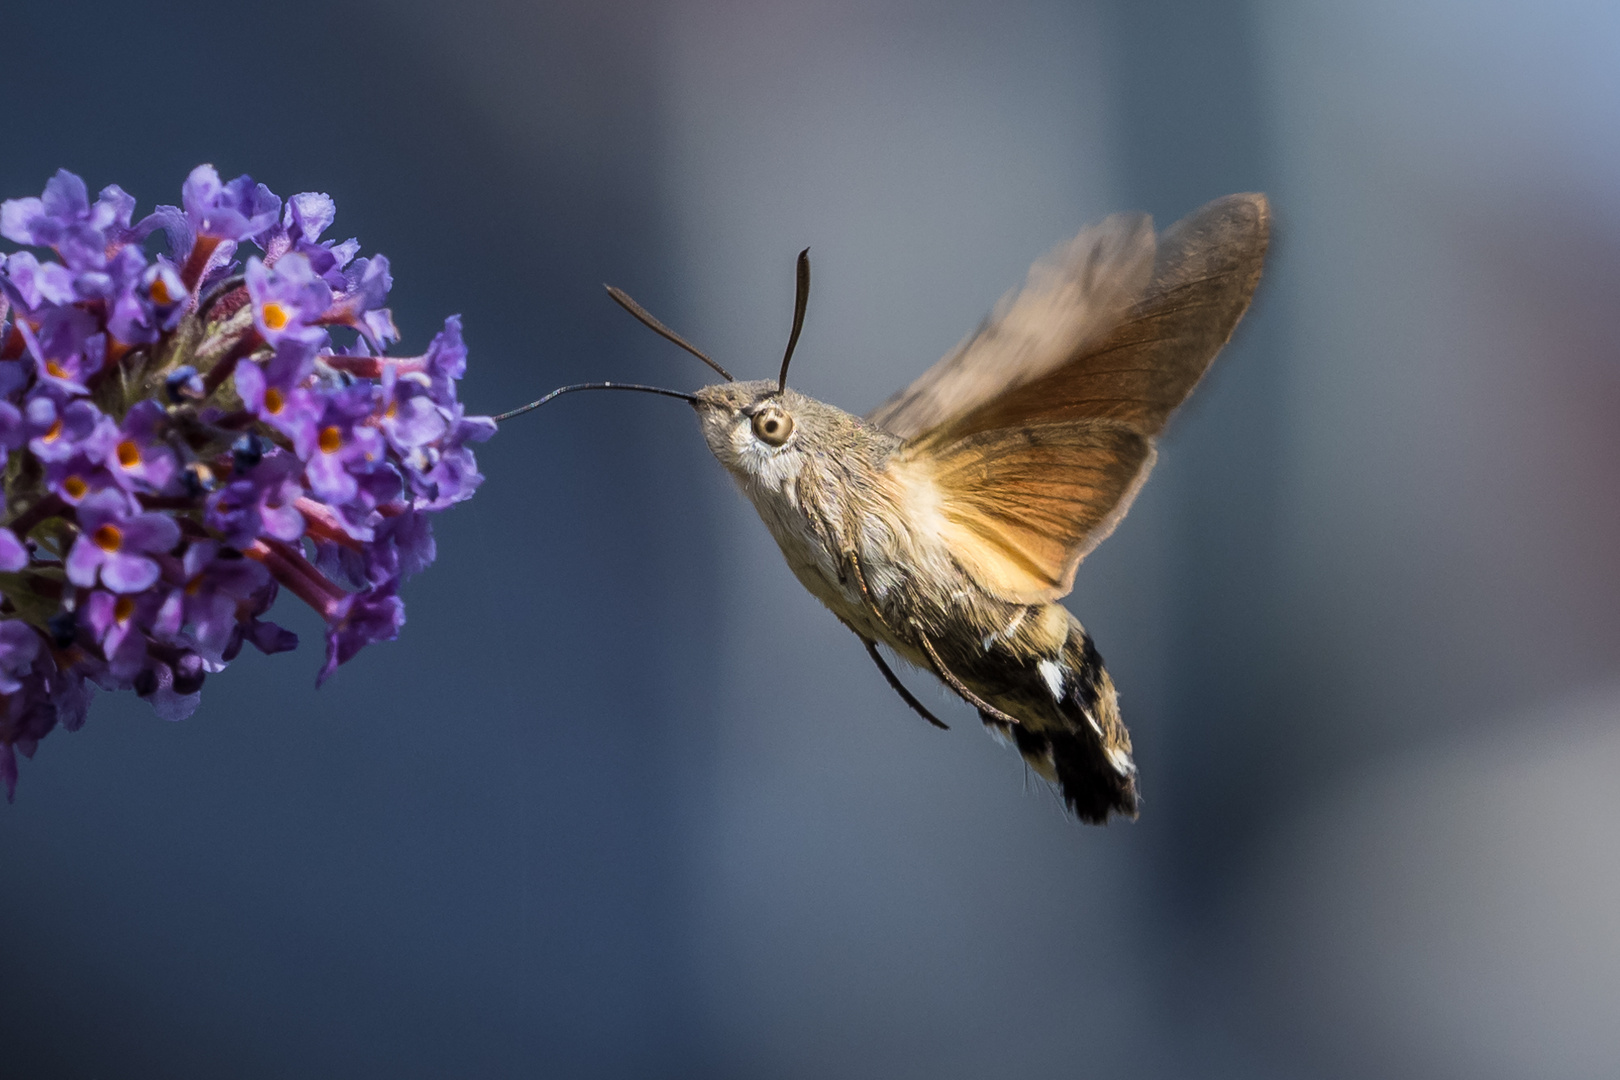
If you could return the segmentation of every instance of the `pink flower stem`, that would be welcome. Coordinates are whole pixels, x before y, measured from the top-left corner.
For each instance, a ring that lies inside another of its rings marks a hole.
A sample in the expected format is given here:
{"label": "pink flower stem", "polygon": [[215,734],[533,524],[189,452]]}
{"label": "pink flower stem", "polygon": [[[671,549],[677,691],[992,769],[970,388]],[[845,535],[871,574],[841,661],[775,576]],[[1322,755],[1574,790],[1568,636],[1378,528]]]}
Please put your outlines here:
{"label": "pink flower stem", "polygon": [[307,531],[316,538],[344,546],[358,552],[364,550],[364,545],[349,535],[335,514],[325,505],[307,497],[300,497],[293,504],[305,518]]}
{"label": "pink flower stem", "polygon": [[380,378],[388,365],[398,372],[405,373],[426,370],[425,356],[401,358],[336,355],[332,354],[321,354],[320,359],[329,366],[357,377],[368,378]]}
{"label": "pink flower stem", "polygon": [[243,554],[262,563],[281,584],[328,620],[334,616],[339,602],[345,594],[313,567],[303,555],[284,542],[273,539],[258,539],[245,549]]}
{"label": "pink flower stem", "polygon": [[180,277],[188,291],[194,292],[213,254],[220,242],[219,238],[200,234],[196,239],[189,256],[181,270]]}

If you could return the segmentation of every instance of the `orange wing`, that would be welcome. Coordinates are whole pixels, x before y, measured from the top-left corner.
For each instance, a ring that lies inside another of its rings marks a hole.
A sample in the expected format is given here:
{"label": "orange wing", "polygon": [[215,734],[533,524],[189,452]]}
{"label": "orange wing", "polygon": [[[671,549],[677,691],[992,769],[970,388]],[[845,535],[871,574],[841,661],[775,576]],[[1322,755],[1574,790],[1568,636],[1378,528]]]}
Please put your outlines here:
{"label": "orange wing", "polygon": [[[1264,196],[1249,194],[1217,199],[1160,235],[1149,275],[1139,274],[1140,230],[1118,217],[1082,234],[1053,260],[1037,265],[1024,292],[1002,302],[995,317],[966,343],[869,418],[907,439],[888,467],[911,499],[935,508],[942,538],[982,588],[1013,603],[1053,602],[1070,591],[1079,561],[1114,529],[1152,468],[1154,438],[1201,377],[1247,308],[1259,278],[1268,240],[1269,210]],[[1062,306],[1066,296],[1083,310]]]}

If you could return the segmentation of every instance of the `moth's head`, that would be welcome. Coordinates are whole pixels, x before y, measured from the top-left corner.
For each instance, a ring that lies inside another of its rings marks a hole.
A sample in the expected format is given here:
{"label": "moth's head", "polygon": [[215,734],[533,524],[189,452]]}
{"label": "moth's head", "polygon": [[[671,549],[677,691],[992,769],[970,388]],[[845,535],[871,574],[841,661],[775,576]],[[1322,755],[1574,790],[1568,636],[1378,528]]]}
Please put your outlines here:
{"label": "moth's head", "polygon": [[[707,444],[718,460],[740,481],[752,481],[773,488],[794,477],[838,425],[839,411],[786,388],[787,374],[804,322],[811,279],[807,248],[799,254],[796,265],[796,290],[793,323],[777,380],[738,381],[703,354],[698,354],[728,381],[702,389],[692,398]],[[648,323],[692,352],[697,351],[665,328]],[[637,309],[625,304],[638,317]]]}
{"label": "moth's head", "polygon": [[707,444],[720,463],[740,479],[776,480],[795,476],[807,458],[830,434],[827,413],[837,411],[791,389],[780,388],[777,380],[720,383],[698,391],[693,402]]}

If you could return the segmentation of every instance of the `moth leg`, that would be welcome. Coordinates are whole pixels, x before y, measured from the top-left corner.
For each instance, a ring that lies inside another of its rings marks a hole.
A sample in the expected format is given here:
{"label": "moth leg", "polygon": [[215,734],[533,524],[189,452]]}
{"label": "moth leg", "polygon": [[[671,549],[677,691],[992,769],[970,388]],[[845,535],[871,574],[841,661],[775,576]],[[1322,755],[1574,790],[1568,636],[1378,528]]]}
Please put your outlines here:
{"label": "moth leg", "polygon": [[880,654],[874,641],[862,638],[867,651],[891,687],[916,713],[935,727],[949,731],[949,726],[932,714],[901,682]]}
{"label": "moth leg", "polygon": [[1009,725],[1021,725],[1020,720],[985,701],[968,688],[946,667],[926,635],[919,631],[917,637],[928,656],[937,673],[955,692],[987,718]]}
{"label": "moth leg", "polygon": [[853,550],[843,552],[843,557],[847,561],[853,572],[855,582],[860,593],[868,608],[880,624],[894,633],[894,628],[889,625],[885,617],[877,606],[868,588],[860,562],[858,554]]}
{"label": "moth leg", "polygon": [[852,568],[855,582],[868,608],[880,624],[888,630],[895,639],[904,640],[888,622],[886,618],[876,604],[868,588],[858,554],[852,550],[844,552],[844,557]]}
{"label": "moth leg", "polygon": [[[1009,725],[1018,725],[1021,721],[985,701],[975,694],[952,673],[946,667],[926,635],[918,629],[916,636],[929,657],[936,672],[943,681],[965,701],[990,718]],[[849,550],[846,555],[853,570],[857,586],[869,608],[880,623],[894,633],[869,592],[858,554]],[[886,672],[893,681],[892,673]]]}
{"label": "moth leg", "polygon": [[[932,714],[900,681],[878,652],[875,642],[857,632],[871,657],[891,687],[909,707],[931,724],[943,730],[949,730],[949,726]],[[894,633],[881,611],[876,605],[868,590],[858,557],[854,551],[847,551],[845,556],[854,571],[855,581],[868,607],[880,624]]]}

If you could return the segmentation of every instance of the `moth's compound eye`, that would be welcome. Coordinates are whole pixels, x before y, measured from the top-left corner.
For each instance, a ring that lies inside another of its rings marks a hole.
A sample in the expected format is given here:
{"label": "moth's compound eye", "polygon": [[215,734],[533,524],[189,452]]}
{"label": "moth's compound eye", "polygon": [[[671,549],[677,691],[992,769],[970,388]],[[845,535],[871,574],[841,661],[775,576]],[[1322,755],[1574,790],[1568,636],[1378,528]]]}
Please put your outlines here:
{"label": "moth's compound eye", "polygon": [[758,439],[772,446],[783,446],[794,429],[794,422],[791,416],[779,407],[774,405],[768,405],[753,416],[752,425],[753,432]]}

